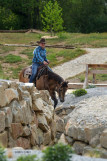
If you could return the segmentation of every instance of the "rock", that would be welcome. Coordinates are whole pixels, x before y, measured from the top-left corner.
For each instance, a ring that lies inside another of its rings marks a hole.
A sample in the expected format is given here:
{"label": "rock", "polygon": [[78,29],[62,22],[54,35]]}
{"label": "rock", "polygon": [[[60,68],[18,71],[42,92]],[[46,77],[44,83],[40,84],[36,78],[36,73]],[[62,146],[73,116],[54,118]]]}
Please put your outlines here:
{"label": "rock", "polygon": [[7,132],[5,131],[2,133],[0,133],[0,144],[4,147],[6,148],[8,144],[8,139]]}
{"label": "rock", "polygon": [[30,140],[27,138],[28,139],[21,137],[19,138],[18,138],[16,142],[16,146],[21,147],[25,149],[30,149],[31,148],[30,144]]}
{"label": "rock", "polygon": [[5,127],[5,113],[2,111],[0,111],[0,132],[4,131]]}
{"label": "rock", "polygon": [[45,138],[44,135],[43,131],[39,128],[37,128],[38,140],[40,141],[38,142],[39,148],[41,144],[43,144]]}
{"label": "rock", "polygon": [[36,99],[33,103],[33,110],[36,111],[42,112],[43,111],[44,103],[43,105],[43,100],[40,98]]}
{"label": "rock", "polygon": [[0,86],[2,86],[4,90],[8,88],[9,86],[8,82],[6,81],[1,81],[0,79]]}
{"label": "rock", "polygon": [[60,140],[59,138],[58,143],[61,143],[67,145],[68,143],[67,142],[64,134],[63,133],[60,137]]}
{"label": "rock", "polygon": [[107,149],[107,129],[105,129],[102,133],[100,139],[101,146]]}
{"label": "rock", "polygon": [[72,140],[74,139],[68,136],[65,136],[66,141],[71,145],[73,145],[74,140]]}
{"label": "rock", "polygon": [[4,88],[0,85],[0,107],[6,106],[7,102],[8,102],[7,98],[5,94]]}
{"label": "rock", "polygon": [[31,134],[31,144],[34,145],[32,146],[39,145],[39,140],[38,133],[36,125],[32,125],[30,126]]}
{"label": "rock", "polygon": [[22,112],[22,108],[18,101],[15,100],[11,102],[9,106],[11,108],[13,116],[13,123],[20,123],[24,122],[23,116],[24,118],[24,116]]}
{"label": "rock", "polygon": [[31,133],[30,128],[27,126],[26,125],[23,129],[23,136],[29,136]]}
{"label": "rock", "polygon": [[22,100],[28,101],[30,105],[31,108],[32,106],[32,99],[30,93],[28,91],[24,91],[21,87],[18,87],[19,98],[20,102]]}
{"label": "rock", "polygon": [[10,130],[8,133],[8,147],[11,148],[16,146],[16,140],[14,140],[12,136]]}
{"label": "rock", "polygon": [[12,82],[9,82],[9,88],[17,89],[18,88],[18,84],[14,81],[10,81]]}
{"label": "rock", "polygon": [[38,127],[38,121],[37,117],[35,113],[31,114],[33,115],[33,123],[36,124],[37,129]]}
{"label": "rock", "polygon": [[31,107],[30,101],[31,100],[27,99],[20,102],[20,103],[22,110],[23,118],[23,122],[21,123],[29,124],[33,121]]}
{"label": "rock", "polygon": [[42,109],[44,115],[46,119],[48,124],[50,124],[51,120],[52,121],[54,114],[53,116],[54,112],[54,109],[52,105],[44,105],[43,111]]}
{"label": "rock", "polygon": [[107,110],[106,106],[107,104],[107,95],[102,95],[104,96],[101,96],[89,98],[78,103],[75,108],[72,112],[73,113],[69,114],[69,119],[67,123],[65,128],[66,134],[67,135],[71,137],[75,140],[80,140],[86,143],[92,144],[93,141],[96,136],[96,134],[98,135],[97,137],[96,144],[95,142],[93,143],[97,145],[100,139],[99,135],[100,136],[102,132],[107,126],[107,114],[106,116]]}
{"label": "rock", "polygon": [[51,99],[48,91],[46,90],[41,90],[40,92],[40,96],[47,104],[52,105]]}
{"label": "rock", "polygon": [[59,132],[63,133],[64,131],[64,120],[59,117],[55,115],[56,127],[56,131]]}
{"label": "rock", "polygon": [[31,93],[33,104],[39,97],[40,99],[40,93],[38,92],[32,92],[32,95]]}
{"label": "rock", "polygon": [[60,117],[63,118],[67,115],[69,114],[74,110],[75,106],[73,105],[67,106],[69,105],[64,106],[66,105],[62,106],[64,105],[60,105],[55,109],[55,113]]}
{"label": "rock", "polygon": [[54,109],[52,105],[47,104],[46,102],[41,99],[43,98],[38,98],[34,101],[33,102],[33,109],[34,111],[44,113],[45,116],[48,122],[48,123],[52,120],[53,114]]}
{"label": "rock", "polygon": [[55,120],[52,120],[51,125],[50,123],[51,133],[51,138],[53,141],[56,135],[56,124]]}
{"label": "rock", "polygon": [[87,146],[85,147],[84,148],[83,155],[85,156],[97,158],[107,158],[107,151],[105,149],[101,148],[97,147],[99,148],[92,148],[91,146]]}
{"label": "rock", "polygon": [[18,101],[19,97],[17,90],[11,89],[13,88],[9,88],[5,90],[5,94],[7,98],[8,104],[14,99],[17,99]]}
{"label": "rock", "polygon": [[29,101],[24,101],[26,100],[21,101],[20,103],[15,100],[15,101],[12,102],[9,106],[11,107],[13,115],[13,122],[15,123],[19,123],[28,124],[32,122],[32,118],[30,106],[29,103],[30,105]]}
{"label": "rock", "polygon": [[47,121],[44,115],[42,114],[37,114],[38,124],[39,128],[43,130],[45,132],[47,132],[49,128],[48,123],[47,125]]}
{"label": "rock", "polygon": [[76,153],[77,154],[82,155],[84,151],[84,147],[86,147],[88,145],[79,141],[76,141],[73,145],[74,150]]}
{"label": "rock", "polygon": [[100,139],[99,135],[96,135],[95,137],[90,140],[90,145],[94,148],[98,145],[100,144],[100,140],[99,137]]}
{"label": "rock", "polygon": [[22,136],[23,132],[23,128],[21,124],[22,123],[12,123],[11,126],[11,133],[14,140],[15,138],[15,140],[20,136]]}
{"label": "rock", "polygon": [[13,119],[12,111],[10,107],[6,107],[2,109],[5,113],[5,127],[10,127]]}
{"label": "rock", "polygon": [[49,129],[48,132],[44,133],[44,142],[43,143],[45,146],[50,144],[51,142],[51,131]]}

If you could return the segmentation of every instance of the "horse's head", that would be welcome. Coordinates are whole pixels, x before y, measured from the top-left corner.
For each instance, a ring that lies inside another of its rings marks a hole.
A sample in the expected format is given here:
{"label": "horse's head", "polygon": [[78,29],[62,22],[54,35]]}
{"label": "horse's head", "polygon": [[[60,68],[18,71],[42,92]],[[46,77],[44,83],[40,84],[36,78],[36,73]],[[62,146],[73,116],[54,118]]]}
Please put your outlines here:
{"label": "horse's head", "polygon": [[63,102],[64,102],[64,100],[65,94],[68,88],[68,82],[64,81],[65,82],[62,82],[59,86],[57,91],[59,96],[60,101]]}

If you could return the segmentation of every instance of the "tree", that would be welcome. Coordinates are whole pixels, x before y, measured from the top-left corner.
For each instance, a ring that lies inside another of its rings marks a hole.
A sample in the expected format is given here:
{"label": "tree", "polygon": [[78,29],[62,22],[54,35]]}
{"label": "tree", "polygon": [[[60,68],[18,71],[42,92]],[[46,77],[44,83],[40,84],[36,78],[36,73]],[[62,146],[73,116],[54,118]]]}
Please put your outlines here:
{"label": "tree", "polygon": [[17,29],[18,27],[18,20],[19,22],[18,16],[14,14],[11,10],[3,8],[0,7],[0,29]]}
{"label": "tree", "polygon": [[44,28],[45,31],[50,31],[51,33],[51,37],[53,33],[54,31],[54,35],[56,31],[57,32],[63,30],[63,26],[61,25],[63,25],[62,12],[62,8],[58,5],[57,1],[54,1],[52,4],[52,1],[48,1],[50,2],[46,3],[46,6],[44,6],[43,13],[41,15],[42,21]]}

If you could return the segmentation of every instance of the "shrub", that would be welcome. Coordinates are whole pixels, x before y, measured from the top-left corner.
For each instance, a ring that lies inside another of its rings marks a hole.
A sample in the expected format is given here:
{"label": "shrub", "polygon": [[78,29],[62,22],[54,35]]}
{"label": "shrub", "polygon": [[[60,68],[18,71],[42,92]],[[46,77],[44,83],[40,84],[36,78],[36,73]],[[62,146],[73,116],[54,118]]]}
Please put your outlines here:
{"label": "shrub", "polygon": [[0,161],[7,161],[6,156],[4,156],[4,150],[0,145]]}
{"label": "shrub", "polygon": [[51,147],[48,147],[47,149],[43,151],[44,155],[43,156],[42,161],[70,161],[70,159],[72,156],[72,150],[70,146],[69,145],[57,144]]}
{"label": "shrub", "polygon": [[17,159],[17,161],[35,161],[36,155],[30,155],[26,156],[22,156]]}
{"label": "shrub", "polygon": [[97,86],[93,85],[89,85],[88,84],[87,89],[91,88],[95,88]]}
{"label": "shrub", "polygon": [[83,95],[87,94],[87,91],[84,89],[80,89],[73,91],[73,94],[78,97]]}

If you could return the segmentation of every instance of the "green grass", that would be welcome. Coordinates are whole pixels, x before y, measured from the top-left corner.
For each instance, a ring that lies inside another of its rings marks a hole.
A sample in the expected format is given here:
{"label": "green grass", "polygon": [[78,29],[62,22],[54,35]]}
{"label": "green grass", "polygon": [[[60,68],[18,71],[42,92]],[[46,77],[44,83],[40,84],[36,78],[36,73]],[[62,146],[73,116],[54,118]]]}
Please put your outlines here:
{"label": "green grass", "polygon": [[1,65],[0,66],[0,79],[7,79],[8,81],[9,78],[6,74],[5,76],[3,69]]}
{"label": "green grass", "polygon": [[33,57],[33,50],[35,49],[31,49],[30,48],[26,49],[19,53],[22,54],[27,55],[29,59],[32,59]]}
{"label": "green grass", "polygon": [[9,70],[12,71],[12,77],[13,79],[17,79],[19,75],[19,72],[22,70],[23,66],[21,65],[16,68],[11,67]]}
{"label": "green grass", "polygon": [[10,51],[14,51],[15,49],[15,47],[9,46],[2,46],[1,44],[0,49],[0,54],[8,53]]}
{"label": "green grass", "polygon": [[[31,33],[0,33],[0,44],[29,44],[32,40],[34,42],[38,41],[41,37],[42,35],[43,37],[43,34]],[[46,35],[45,32],[44,35]]]}
{"label": "green grass", "polygon": [[[77,49],[72,50],[66,49],[55,50],[55,48],[52,52],[52,49],[48,49],[47,52],[48,52],[47,57],[49,59],[51,63],[50,64],[51,67],[58,65],[71,60],[86,53],[86,51],[85,50]],[[49,54],[50,53],[52,54]]]}
{"label": "green grass", "polygon": [[[86,51],[81,49],[72,49],[74,50],[66,49],[47,48],[47,59],[51,60],[50,61],[50,67],[52,67],[63,63],[73,59],[86,53]],[[22,54],[27,55],[29,59],[27,60],[29,65],[30,64],[32,63],[33,54],[33,50],[35,49],[27,49],[23,51],[19,54]]]}
{"label": "green grass", "polygon": [[[77,82],[84,82],[85,78],[85,73],[86,72],[82,73],[72,78],[69,78],[67,79],[68,81],[74,79],[79,81]],[[107,81],[107,74],[96,74],[96,81],[99,82],[103,82]],[[88,81],[92,83],[93,79],[93,78],[92,74],[89,74],[88,77]]]}
{"label": "green grass", "polygon": [[[63,33],[58,33],[58,38],[53,39],[49,39],[46,41],[48,45],[49,44],[55,44],[72,45],[78,47],[107,47],[107,33],[92,33],[88,34],[76,33],[68,33],[64,32],[66,33],[61,32]],[[41,37],[45,35],[50,35],[46,33],[42,34],[34,33],[0,33],[0,44],[6,44],[4,43],[11,44],[30,44],[30,42],[32,42],[36,43],[36,41],[40,40]]]}
{"label": "green grass", "polygon": [[14,54],[10,54],[6,56],[5,55],[4,62],[9,63],[15,63],[23,61],[21,60],[23,59],[19,56],[13,55]]}

